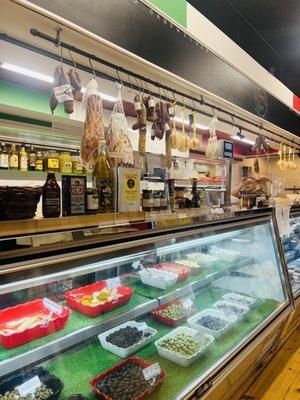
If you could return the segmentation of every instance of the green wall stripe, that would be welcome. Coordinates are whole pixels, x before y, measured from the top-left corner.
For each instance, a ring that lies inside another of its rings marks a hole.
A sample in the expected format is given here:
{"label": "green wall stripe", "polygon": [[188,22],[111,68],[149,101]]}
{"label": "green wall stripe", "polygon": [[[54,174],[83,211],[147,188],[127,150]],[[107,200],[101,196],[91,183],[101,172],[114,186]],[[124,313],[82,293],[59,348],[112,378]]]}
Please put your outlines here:
{"label": "green wall stripe", "polygon": [[29,118],[11,114],[4,113],[0,112],[0,119],[2,119],[19,122],[25,123],[42,126],[51,127],[52,127],[52,123],[48,121],[41,120]]}
{"label": "green wall stripe", "polygon": [[175,20],[181,25],[186,28],[187,26],[187,1],[185,0],[150,0],[150,2],[164,12],[169,16]]}

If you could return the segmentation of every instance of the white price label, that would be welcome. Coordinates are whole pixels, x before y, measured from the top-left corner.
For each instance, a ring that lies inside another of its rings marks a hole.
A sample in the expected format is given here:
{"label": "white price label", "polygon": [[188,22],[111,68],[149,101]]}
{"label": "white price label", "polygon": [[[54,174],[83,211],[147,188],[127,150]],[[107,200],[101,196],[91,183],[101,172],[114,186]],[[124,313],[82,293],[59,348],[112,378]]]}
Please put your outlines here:
{"label": "white price label", "polygon": [[22,384],[16,387],[17,391],[18,391],[20,396],[22,397],[26,397],[27,395],[34,394],[37,389],[41,386],[41,382],[38,376],[37,375],[32,378],[28,380]]}
{"label": "white price label", "polygon": [[161,371],[159,363],[155,363],[144,369],[143,368],[143,373],[145,380],[149,380],[154,378],[157,376],[161,373]]}
{"label": "white price label", "polygon": [[142,260],[137,260],[139,261],[136,261],[132,263],[132,267],[136,270],[140,268],[142,266],[141,261]]}
{"label": "white price label", "polygon": [[183,307],[188,310],[192,309],[194,304],[193,305],[193,301],[190,299],[188,299],[184,301],[183,300],[182,305]]}
{"label": "white price label", "polygon": [[60,304],[56,303],[51,300],[47,298],[44,298],[43,303],[44,307],[51,311],[52,312],[59,315],[62,313],[62,306]]}
{"label": "white price label", "polygon": [[72,89],[71,85],[70,84],[66,84],[64,85],[58,86],[53,89],[56,99],[58,102],[59,103],[70,100],[73,100]]}
{"label": "white price label", "polygon": [[121,285],[121,281],[119,277],[114,277],[116,278],[107,279],[106,281],[107,287],[110,291],[111,290],[120,286]]}

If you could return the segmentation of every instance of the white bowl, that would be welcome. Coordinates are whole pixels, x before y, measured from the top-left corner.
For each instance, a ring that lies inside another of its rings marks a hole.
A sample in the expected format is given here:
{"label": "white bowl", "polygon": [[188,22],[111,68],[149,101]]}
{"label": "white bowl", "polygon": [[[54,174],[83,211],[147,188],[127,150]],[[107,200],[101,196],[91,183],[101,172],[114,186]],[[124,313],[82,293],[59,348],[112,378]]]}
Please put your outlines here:
{"label": "white bowl", "polygon": [[138,271],[138,274],[143,284],[155,287],[161,289],[165,289],[177,284],[178,274],[171,272],[162,270],[155,268],[147,268],[149,269],[145,269]]}
{"label": "white bowl", "polygon": [[[180,365],[184,367],[187,367],[197,360],[200,356],[214,340],[213,336],[206,334],[206,333],[199,335],[199,331],[186,327],[180,327],[175,329],[155,342],[155,345],[160,356]],[[197,341],[201,341],[201,337],[206,337],[209,341],[205,346],[201,347],[199,351],[191,356],[183,356],[171,351],[167,350],[160,346],[160,343],[164,340],[168,338],[173,337],[181,333],[185,333],[189,335],[194,336]]]}
{"label": "white bowl", "polygon": [[246,306],[250,308],[254,304],[256,300],[253,298],[249,296],[247,296],[232,292],[233,293],[228,293],[222,296],[222,300],[228,301],[231,302],[235,302],[242,305]]}
{"label": "white bowl", "polygon": [[[249,307],[245,306],[240,303],[222,300],[217,302],[212,307],[222,311],[227,315],[233,314],[237,316],[241,320],[249,310]],[[227,310],[222,307],[226,306]]]}
{"label": "white bowl", "polygon": [[[150,343],[155,335],[157,334],[157,330],[150,327],[145,323],[141,323],[134,321],[129,321],[125,323],[118,326],[98,335],[98,338],[103,348],[122,358],[126,358],[136,352]],[[127,348],[122,348],[112,344],[112,343],[106,341],[106,339],[110,334],[123,328],[128,327],[126,326],[135,327],[145,332],[149,332],[151,335],[143,339],[139,342],[134,345]]]}
{"label": "white bowl", "polygon": [[[230,328],[233,323],[237,322],[238,318],[236,315],[232,314],[229,315],[224,313],[223,311],[212,308],[210,308],[202,311],[189,318],[188,319],[187,321],[190,326],[194,329],[198,330],[204,333],[208,333],[216,338],[220,336],[226,331]],[[222,319],[226,324],[226,326],[220,330],[216,331],[205,327],[205,326],[199,324],[198,321],[202,316],[210,316]]]}

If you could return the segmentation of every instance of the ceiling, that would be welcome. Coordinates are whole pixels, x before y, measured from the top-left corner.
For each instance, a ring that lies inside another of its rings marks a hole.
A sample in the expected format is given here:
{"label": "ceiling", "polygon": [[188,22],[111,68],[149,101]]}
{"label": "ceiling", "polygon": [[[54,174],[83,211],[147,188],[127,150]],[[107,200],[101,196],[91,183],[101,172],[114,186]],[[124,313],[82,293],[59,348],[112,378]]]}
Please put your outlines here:
{"label": "ceiling", "polygon": [[272,73],[297,95],[300,97],[300,0],[257,0],[246,1],[244,0],[187,0],[190,3],[233,40],[265,68]]}

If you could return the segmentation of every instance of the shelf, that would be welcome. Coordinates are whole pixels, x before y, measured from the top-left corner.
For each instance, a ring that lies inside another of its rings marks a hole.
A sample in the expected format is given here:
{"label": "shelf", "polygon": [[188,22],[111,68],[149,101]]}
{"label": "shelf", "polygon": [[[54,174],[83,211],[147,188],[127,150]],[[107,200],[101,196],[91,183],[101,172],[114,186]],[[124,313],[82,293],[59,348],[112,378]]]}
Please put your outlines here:
{"label": "shelf", "polygon": [[83,215],[66,217],[54,218],[33,219],[0,221],[0,237],[19,236],[23,235],[43,233],[48,232],[63,231],[82,228],[94,227],[123,224],[144,221],[144,212],[140,211],[135,212],[121,213],[113,213],[89,215]]}

